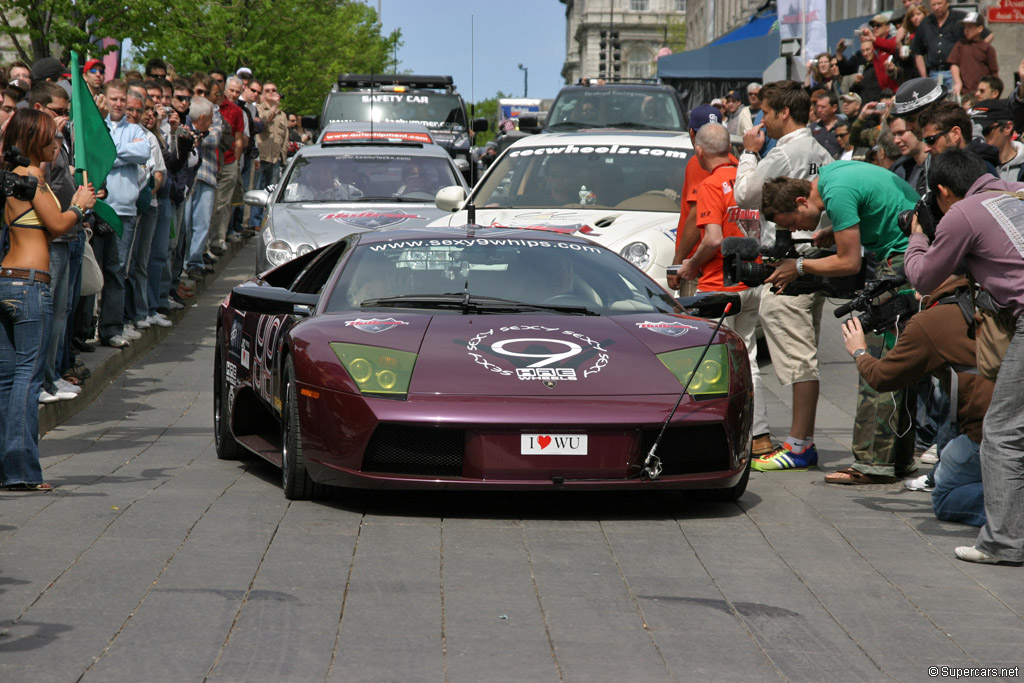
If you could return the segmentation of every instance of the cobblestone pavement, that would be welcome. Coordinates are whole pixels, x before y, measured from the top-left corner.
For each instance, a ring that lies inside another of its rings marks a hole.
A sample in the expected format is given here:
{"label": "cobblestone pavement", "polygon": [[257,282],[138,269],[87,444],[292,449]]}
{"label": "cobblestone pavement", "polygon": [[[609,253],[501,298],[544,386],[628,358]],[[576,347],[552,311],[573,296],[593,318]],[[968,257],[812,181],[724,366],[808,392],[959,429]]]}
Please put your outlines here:
{"label": "cobblestone pavement", "polygon": [[[1020,569],[966,564],[953,559],[952,548],[973,540],[974,528],[935,521],[927,494],[906,492],[901,486],[841,487],[822,484],[822,472],[753,473],[747,493],[735,504],[697,504],[678,494],[438,493],[348,492],[320,504],[285,501],[276,469],[253,458],[232,463],[215,459],[211,423],[214,306],[230,287],[246,278],[255,247],[247,245],[179,324],[107,386],[91,404],[50,431],[41,443],[46,477],[60,487],[54,494],[0,493],[0,679],[6,683],[58,681],[821,681],[930,680],[929,667],[1024,666],[1024,575]],[[825,471],[849,464],[855,369],[842,348],[837,321],[828,319],[823,341],[824,373],[817,440]],[[765,366],[771,422],[783,437],[789,397]]]}

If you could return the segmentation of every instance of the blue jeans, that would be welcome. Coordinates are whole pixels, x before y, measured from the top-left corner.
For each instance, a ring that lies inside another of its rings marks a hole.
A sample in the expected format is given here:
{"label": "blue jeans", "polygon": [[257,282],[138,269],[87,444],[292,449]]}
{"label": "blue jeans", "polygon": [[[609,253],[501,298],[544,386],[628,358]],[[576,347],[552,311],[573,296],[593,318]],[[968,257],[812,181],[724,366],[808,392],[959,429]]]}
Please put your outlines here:
{"label": "blue jeans", "polygon": [[148,206],[138,217],[134,244],[132,249],[131,264],[128,271],[128,282],[125,298],[125,321],[144,320],[149,314],[148,290],[150,252],[157,224],[158,206]]}
{"label": "blue jeans", "polygon": [[160,308],[167,308],[170,285],[170,270],[169,266],[170,248],[170,238],[173,207],[170,197],[158,198],[158,210],[156,228],[153,237],[148,267],[148,306],[149,314],[157,313]]}
{"label": "blue jeans", "polygon": [[956,428],[949,420],[950,397],[937,378],[930,375],[920,381],[917,386],[916,447],[922,450],[935,443],[940,453],[957,434]]}
{"label": "blue jeans", "polygon": [[86,235],[85,231],[79,231],[77,240],[69,242],[69,275],[67,291],[67,314],[61,341],[58,347],[57,358],[57,372],[62,375],[73,366],[74,360],[71,352],[75,329],[74,316],[80,296],[82,266],[86,241]]}
{"label": "blue jeans", "polygon": [[186,270],[193,268],[203,269],[204,264],[202,256],[206,249],[216,192],[216,187],[200,182],[196,182],[185,210],[185,219],[191,231],[191,238],[186,261]]}
{"label": "blue jeans", "polygon": [[965,523],[974,526],[983,526],[986,520],[984,504],[980,455],[980,445],[965,435],[958,435],[941,452],[941,458],[933,474],[935,488],[932,494],[932,503],[936,517],[941,520]]}
{"label": "blue jeans", "polygon": [[929,76],[941,84],[945,84],[950,91],[952,91],[953,85],[952,74],[951,70],[933,70],[929,72]]}
{"label": "blue jeans", "polygon": [[38,447],[38,399],[42,387],[44,357],[42,350],[46,345],[52,311],[52,301],[48,284],[9,277],[0,277],[0,398],[0,436],[0,479],[3,485],[43,483]]}
{"label": "blue jeans", "polygon": [[101,340],[105,341],[116,335],[122,335],[124,324],[125,292],[128,265],[135,234],[137,216],[119,216],[123,225],[123,233],[120,238],[115,234],[94,236],[93,245],[96,258],[103,272],[104,281],[101,298],[98,329]]}
{"label": "blue jeans", "polygon": [[43,389],[52,394],[57,392],[55,381],[62,376],[58,373],[57,363],[58,352],[63,335],[64,325],[67,315],[67,297],[70,255],[69,244],[64,242],[51,242],[49,249],[50,261],[49,270],[51,277],[50,288],[51,300],[53,304],[47,345],[43,351],[44,369]]}
{"label": "blue jeans", "polygon": [[[275,185],[279,182],[281,166],[280,163],[273,163],[261,162],[254,189],[265,189],[270,185]],[[259,227],[262,221],[263,214],[265,210],[263,206],[251,206],[249,226],[254,229]]]}
{"label": "blue jeans", "polygon": [[979,550],[1002,560],[1016,562],[1024,561],[1024,422],[1021,418],[1021,407],[1024,403],[1024,315],[1017,320],[1015,335],[1003,359],[993,393],[989,410],[985,416],[981,449],[982,476],[985,487],[985,502],[986,522],[980,531],[975,545]]}

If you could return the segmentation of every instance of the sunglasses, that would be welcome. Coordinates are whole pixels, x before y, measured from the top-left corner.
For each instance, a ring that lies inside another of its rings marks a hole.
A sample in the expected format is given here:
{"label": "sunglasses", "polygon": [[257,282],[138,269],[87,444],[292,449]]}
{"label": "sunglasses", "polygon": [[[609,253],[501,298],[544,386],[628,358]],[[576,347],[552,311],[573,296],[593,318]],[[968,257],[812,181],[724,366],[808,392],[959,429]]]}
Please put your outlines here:
{"label": "sunglasses", "polygon": [[193,96],[189,95],[175,95],[174,98],[181,102],[187,102],[191,100]]}
{"label": "sunglasses", "polygon": [[256,94],[262,94],[263,90],[261,89],[254,88],[250,87],[250,91]]}
{"label": "sunglasses", "polygon": [[56,116],[61,117],[65,117],[69,116],[69,108],[56,108],[47,106],[47,109],[51,112]]}
{"label": "sunglasses", "polygon": [[874,22],[873,21],[868,23],[871,28],[879,28],[885,26],[886,24]]}
{"label": "sunglasses", "polygon": [[929,147],[934,146],[937,141],[941,138],[948,134],[949,131],[943,131],[932,135],[922,138],[923,142]]}
{"label": "sunglasses", "polygon": [[105,68],[93,67],[88,70],[89,73],[98,74],[105,74]]}
{"label": "sunglasses", "polygon": [[197,88],[194,90],[194,94],[198,96],[204,96],[206,95],[208,91],[204,89]]}

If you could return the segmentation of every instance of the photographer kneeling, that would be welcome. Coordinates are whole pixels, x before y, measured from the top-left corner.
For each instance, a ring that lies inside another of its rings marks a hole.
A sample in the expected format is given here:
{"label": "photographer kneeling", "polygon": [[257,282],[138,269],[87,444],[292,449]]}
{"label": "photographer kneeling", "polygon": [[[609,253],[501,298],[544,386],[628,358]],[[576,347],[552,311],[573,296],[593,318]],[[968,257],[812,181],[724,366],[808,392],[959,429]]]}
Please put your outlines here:
{"label": "photographer kneeling", "polygon": [[1024,184],[1004,181],[988,174],[985,162],[964,150],[951,149],[933,157],[927,180],[945,217],[938,223],[931,245],[918,222],[914,223],[906,256],[906,272],[913,286],[926,291],[941,282],[963,258],[975,280],[995,301],[1007,307],[1016,325],[997,377],[989,411],[985,417],[980,455],[985,492],[986,521],[974,545],[955,548],[957,558],[972,562],[1021,565],[1024,561],[1024,425],[1020,408],[1024,400],[1024,293]]}
{"label": "photographer kneeling", "polygon": [[878,392],[893,391],[910,387],[930,374],[935,374],[944,385],[952,384],[950,366],[956,370],[956,410],[954,422],[959,434],[942,447],[940,460],[934,472],[933,508],[937,519],[983,526],[985,517],[979,450],[982,437],[982,422],[992,397],[993,383],[976,373],[975,342],[968,317],[973,316],[968,281],[961,275],[953,275],[921,302],[921,310],[908,321],[892,350],[879,360],[859,351],[867,347],[861,320],[855,317],[843,323],[843,335],[846,349],[855,359],[860,376]]}
{"label": "photographer kneeling", "polygon": [[[773,178],[763,186],[762,216],[782,228],[792,230],[814,230],[821,219],[828,228],[815,232],[815,244],[827,247],[834,239],[836,254],[816,259],[784,259],[765,281],[782,291],[800,275],[837,276],[857,274],[862,268],[861,246],[878,258],[875,278],[901,274],[907,239],[898,226],[897,218],[901,211],[913,209],[919,196],[906,182],[883,168],[855,161],[838,161],[821,168],[816,179]],[[853,466],[825,476],[825,482],[850,485],[890,483],[914,471],[913,451],[914,438],[904,390],[891,397],[879,394],[861,378],[858,390],[858,403],[853,434],[852,450],[856,460]],[[883,354],[882,337],[872,335],[867,349],[876,359]]]}

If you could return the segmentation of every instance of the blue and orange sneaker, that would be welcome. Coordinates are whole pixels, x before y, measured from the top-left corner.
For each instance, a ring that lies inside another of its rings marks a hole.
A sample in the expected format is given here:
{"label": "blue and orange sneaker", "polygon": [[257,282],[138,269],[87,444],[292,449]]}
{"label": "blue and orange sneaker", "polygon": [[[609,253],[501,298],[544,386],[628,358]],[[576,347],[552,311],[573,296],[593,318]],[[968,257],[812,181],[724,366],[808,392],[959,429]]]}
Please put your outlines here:
{"label": "blue and orange sneaker", "polygon": [[751,464],[752,469],[763,472],[788,470],[789,471],[803,471],[817,466],[818,456],[815,446],[812,444],[808,446],[801,452],[794,452],[788,443],[784,443],[769,454],[754,459]]}

